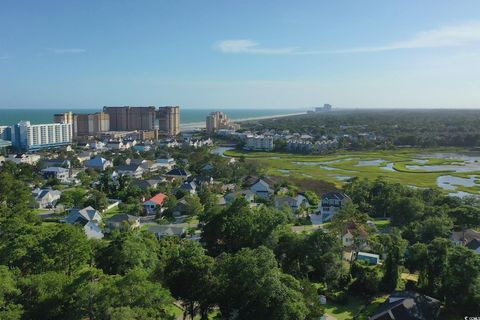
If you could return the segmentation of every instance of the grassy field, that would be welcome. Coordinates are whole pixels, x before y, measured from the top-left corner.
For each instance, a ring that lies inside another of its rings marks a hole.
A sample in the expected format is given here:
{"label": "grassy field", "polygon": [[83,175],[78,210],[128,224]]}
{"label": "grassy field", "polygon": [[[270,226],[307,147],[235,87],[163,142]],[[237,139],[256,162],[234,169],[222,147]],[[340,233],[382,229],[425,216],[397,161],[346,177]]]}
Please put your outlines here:
{"label": "grassy field", "polygon": [[[352,177],[375,179],[379,177],[383,177],[392,182],[423,188],[437,188],[437,178],[446,175],[467,179],[469,175],[480,175],[480,171],[460,172],[449,170],[440,170],[436,171],[420,170],[422,166],[441,165],[466,165],[460,161],[434,157],[433,153],[462,153],[468,150],[454,148],[432,149],[415,149],[411,148],[398,150],[353,152],[344,151],[331,155],[307,155],[267,152],[251,152],[232,150],[226,151],[225,156],[244,157],[248,161],[257,161],[265,167],[265,174],[287,180],[303,181],[316,180],[324,181],[338,188],[342,186],[345,180]],[[480,195],[480,183],[474,186],[470,187],[455,185],[456,189],[448,192],[462,191]],[[406,167],[410,165],[418,165],[420,169],[413,170]],[[421,158],[425,163],[419,163],[419,154],[428,155]],[[427,156],[432,153],[432,158]]]}

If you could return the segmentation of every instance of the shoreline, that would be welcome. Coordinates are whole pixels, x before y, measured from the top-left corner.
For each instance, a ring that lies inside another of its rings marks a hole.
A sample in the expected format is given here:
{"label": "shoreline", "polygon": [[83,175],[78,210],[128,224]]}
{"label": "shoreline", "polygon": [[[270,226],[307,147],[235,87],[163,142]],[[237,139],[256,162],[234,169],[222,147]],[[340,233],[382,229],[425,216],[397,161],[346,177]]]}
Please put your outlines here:
{"label": "shoreline", "polygon": [[[253,117],[237,119],[231,119],[232,122],[237,123],[250,121],[261,120],[292,116],[301,115],[308,113],[306,111],[304,112],[286,114],[274,115],[265,116]],[[180,127],[181,131],[191,131],[199,129],[204,129],[206,126],[205,122],[191,122],[193,123],[188,123],[180,124]]]}

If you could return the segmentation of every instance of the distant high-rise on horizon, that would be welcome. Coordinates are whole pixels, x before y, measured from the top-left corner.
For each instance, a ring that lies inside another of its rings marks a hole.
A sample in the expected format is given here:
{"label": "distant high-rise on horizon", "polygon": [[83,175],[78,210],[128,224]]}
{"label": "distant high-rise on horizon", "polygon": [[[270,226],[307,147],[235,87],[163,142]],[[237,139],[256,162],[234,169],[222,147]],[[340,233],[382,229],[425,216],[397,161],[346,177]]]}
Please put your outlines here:
{"label": "distant high-rise on horizon", "polygon": [[164,135],[173,136],[177,136],[180,132],[180,106],[166,106],[164,107],[159,107],[157,114],[157,117],[159,121],[159,133]]}
{"label": "distant high-rise on horizon", "polygon": [[221,129],[232,130],[236,130],[240,128],[240,126],[239,125],[232,122],[231,121],[225,113],[221,112],[214,112],[210,113],[206,118],[206,129],[207,133],[211,134],[216,132]]}
{"label": "distant high-rise on horizon", "polygon": [[328,112],[332,111],[332,105],[328,104],[324,104],[323,107],[317,107],[315,108],[315,112]]}
{"label": "distant high-rise on horizon", "polygon": [[116,107],[104,106],[103,111],[109,115],[110,129],[112,131],[122,131],[145,130],[155,130],[156,128],[155,124],[156,114],[154,106],[142,107],[134,107],[130,106]]}

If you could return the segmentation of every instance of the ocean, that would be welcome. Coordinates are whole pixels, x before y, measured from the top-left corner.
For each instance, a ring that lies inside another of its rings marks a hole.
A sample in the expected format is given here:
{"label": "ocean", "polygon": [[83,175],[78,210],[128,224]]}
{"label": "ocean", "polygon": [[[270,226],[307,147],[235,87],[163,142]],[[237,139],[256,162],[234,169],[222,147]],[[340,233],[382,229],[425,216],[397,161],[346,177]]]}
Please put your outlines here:
{"label": "ocean", "polygon": [[[181,113],[180,120],[182,125],[204,122],[207,115],[213,111],[223,111],[233,120],[239,120],[293,114],[305,112],[301,109],[216,109],[199,109],[181,108]],[[32,124],[53,123],[53,114],[70,111],[77,113],[92,113],[101,111],[101,108],[64,109],[38,109],[12,109],[6,108],[8,109],[0,109],[0,125],[12,125],[22,120],[29,120]]]}

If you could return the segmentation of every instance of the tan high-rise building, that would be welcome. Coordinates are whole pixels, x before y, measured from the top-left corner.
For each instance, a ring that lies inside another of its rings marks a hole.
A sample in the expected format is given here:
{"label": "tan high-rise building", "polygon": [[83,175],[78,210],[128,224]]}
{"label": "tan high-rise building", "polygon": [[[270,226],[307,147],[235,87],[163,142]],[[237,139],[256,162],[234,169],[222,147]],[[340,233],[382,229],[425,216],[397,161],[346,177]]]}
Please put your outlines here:
{"label": "tan high-rise building", "polygon": [[104,106],[103,111],[109,115],[110,126],[110,130],[115,131],[122,131],[145,130],[152,130],[156,129],[155,124],[156,114],[154,106],[142,107],[133,107],[129,106],[119,107],[112,107]]}
{"label": "tan high-rise building", "polygon": [[72,124],[73,122],[73,113],[71,112],[64,112],[66,113],[54,114],[54,123],[68,123]]}
{"label": "tan high-rise building", "polygon": [[92,136],[102,132],[110,131],[110,119],[108,114],[103,112],[99,112],[92,114],[74,114],[74,121],[75,127],[74,136]]}
{"label": "tan high-rise building", "polygon": [[158,108],[157,117],[159,121],[159,133],[164,135],[173,136],[180,134],[180,106],[166,106]]}
{"label": "tan high-rise building", "polygon": [[225,113],[221,112],[212,112],[211,114],[206,117],[206,127],[207,133],[211,134],[216,132],[221,129],[232,130],[237,130],[241,127],[239,125],[232,122]]}
{"label": "tan high-rise building", "polygon": [[73,112],[66,112],[64,113],[54,114],[54,123],[65,124],[71,124],[71,126],[72,136],[75,137],[76,135],[76,124],[74,120],[74,116]]}

